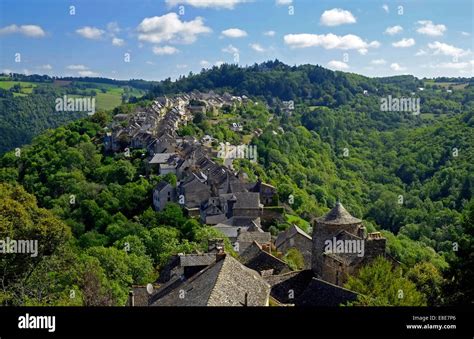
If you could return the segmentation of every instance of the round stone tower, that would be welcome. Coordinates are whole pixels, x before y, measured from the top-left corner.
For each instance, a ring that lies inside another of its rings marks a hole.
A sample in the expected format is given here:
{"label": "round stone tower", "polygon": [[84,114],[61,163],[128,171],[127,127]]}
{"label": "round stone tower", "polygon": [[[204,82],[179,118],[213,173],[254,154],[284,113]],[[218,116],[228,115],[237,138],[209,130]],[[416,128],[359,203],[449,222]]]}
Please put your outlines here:
{"label": "round stone tower", "polygon": [[312,248],[312,269],[316,277],[320,278],[323,277],[323,270],[325,269],[324,260],[325,240],[332,240],[340,231],[345,231],[363,239],[365,236],[365,229],[361,220],[354,217],[346,210],[340,202],[337,202],[334,208],[325,215],[316,219],[316,221],[313,225],[313,232],[312,239],[313,243]]}

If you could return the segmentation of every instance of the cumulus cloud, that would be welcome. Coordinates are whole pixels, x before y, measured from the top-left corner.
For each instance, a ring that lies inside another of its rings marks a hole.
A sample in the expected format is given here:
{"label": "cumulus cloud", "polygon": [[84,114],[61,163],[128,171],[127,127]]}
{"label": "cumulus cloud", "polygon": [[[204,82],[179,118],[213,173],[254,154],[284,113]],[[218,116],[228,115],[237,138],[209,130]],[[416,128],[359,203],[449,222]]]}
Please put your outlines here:
{"label": "cumulus cloud", "polygon": [[180,51],[176,48],[175,47],[166,45],[167,46],[154,46],[153,49],[152,48],[154,54],[159,55],[171,55],[176,53]]}
{"label": "cumulus cloud", "polygon": [[246,2],[249,0],[166,0],[165,2],[171,7],[179,5],[188,5],[199,8],[206,8],[227,9],[234,9],[237,4]]}
{"label": "cumulus cloud", "polygon": [[215,62],[215,66],[219,67],[225,63],[225,62],[220,60]]}
{"label": "cumulus cloud", "polygon": [[464,50],[448,44],[439,42],[440,41],[436,41],[428,44],[428,47],[432,50],[433,54],[441,54],[454,57],[460,57],[466,55],[470,53],[470,50]]}
{"label": "cumulus cloud", "polygon": [[468,32],[463,31],[462,30],[461,35],[465,36],[469,36],[472,35]]}
{"label": "cumulus cloud", "polygon": [[320,19],[320,23],[325,26],[336,26],[344,24],[349,24],[356,23],[356,19],[350,11],[345,10],[338,8],[333,9],[324,11]]}
{"label": "cumulus cloud", "polygon": [[197,16],[194,20],[188,21],[181,21],[177,13],[169,13],[162,16],[158,16],[146,18],[141,22],[137,28],[138,32],[138,38],[140,41],[144,41],[152,43],[159,43],[171,41],[175,42],[188,44],[194,42],[200,34],[208,33],[212,31],[209,27],[205,26],[203,18]]}
{"label": "cumulus cloud", "polygon": [[251,43],[249,46],[254,50],[257,52],[264,52],[265,50],[260,44],[256,43]]}
{"label": "cumulus cloud", "polygon": [[408,38],[410,39],[403,38],[403,39],[397,42],[392,43],[392,47],[393,46],[397,48],[405,48],[410,47],[414,45],[415,45],[415,40],[412,38]]}
{"label": "cumulus cloud", "polygon": [[1,28],[0,29],[0,35],[4,35],[17,33],[22,34],[29,37],[36,38],[43,37],[47,34],[45,32],[40,26],[36,25],[21,25],[19,26],[15,24],[14,24]]}
{"label": "cumulus cloud", "polygon": [[240,52],[238,51],[240,50],[231,44],[228,45],[228,46],[222,49],[222,52],[233,54]]}
{"label": "cumulus cloud", "polygon": [[85,38],[90,39],[96,40],[101,38],[105,32],[105,31],[98,28],[89,26],[85,26],[76,30],[76,33],[80,35]]}
{"label": "cumulus cloud", "polygon": [[271,37],[275,36],[276,32],[272,30],[268,30],[270,31],[267,31],[263,33],[265,36],[269,36]]}
{"label": "cumulus cloud", "polygon": [[344,70],[349,68],[349,66],[347,63],[340,61],[334,60],[332,60],[328,62],[327,66],[330,68],[338,70]]}
{"label": "cumulus cloud", "polygon": [[401,66],[397,63],[392,63],[390,66],[391,69],[395,71],[402,71],[406,70],[406,68]]}
{"label": "cumulus cloud", "polygon": [[432,21],[428,20],[421,20],[416,23],[420,26],[417,30],[418,33],[427,35],[432,36],[442,36],[443,34],[446,30],[447,29],[445,25],[441,24],[434,24]]}
{"label": "cumulus cloud", "polygon": [[384,33],[390,35],[394,35],[399,33],[403,31],[403,27],[399,25],[394,26],[388,27],[387,28]]}
{"label": "cumulus cloud", "polygon": [[327,49],[337,49],[348,50],[353,49],[358,50],[359,53],[363,54],[367,53],[368,48],[376,48],[380,46],[379,41],[373,41],[369,43],[363,40],[358,36],[351,34],[340,36],[330,33],[321,35],[304,33],[302,34],[289,34],[284,36],[284,43],[292,48],[304,48],[317,46]]}
{"label": "cumulus cloud", "polygon": [[38,68],[45,70],[52,70],[52,66],[49,64],[44,64],[46,65],[42,65]]}
{"label": "cumulus cloud", "polygon": [[125,40],[115,37],[112,40],[112,44],[115,46],[123,46],[125,42],[123,41]]}
{"label": "cumulus cloud", "polygon": [[384,4],[382,7],[383,10],[387,13],[389,13],[389,8],[387,4]]}
{"label": "cumulus cloud", "polygon": [[223,35],[230,38],[239,38],[247,36],[247,32],[243,30],[236,28],[231,28],[221,32],[222,34]]}
{"label": "cumulus cloud", "polygon": [[386,64],[386,61],[383,59],[375,59],[371,61],[371,64],[376,65],[382,65]]}
{"label": "cumulus cloud", "polygon": [[421,49],[420,49],[416,52],[415,56],[422,56],[427,54],[427,52],[425,50]]}
{"label": "cumulus cloud", "polygon": [[109,22],[107,25],[107,30],[111,33],[118,34],[121,30],[117,22]]}
{"label": "cumulus cloud", "polygon": [[212,64],[208,61],[206,60],[201,60],[200,62],[200,66],[204,67],[208,67]]}

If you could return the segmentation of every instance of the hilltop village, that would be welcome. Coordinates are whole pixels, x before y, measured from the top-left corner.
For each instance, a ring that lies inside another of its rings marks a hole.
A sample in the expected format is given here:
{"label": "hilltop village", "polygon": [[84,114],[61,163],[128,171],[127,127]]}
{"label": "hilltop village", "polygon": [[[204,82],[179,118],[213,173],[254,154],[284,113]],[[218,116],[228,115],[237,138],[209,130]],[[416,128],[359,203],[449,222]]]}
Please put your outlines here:
{"label": "hilltop village", "polygon": [[[361,221],[354,217],[338,202],[331,211],[313,222],[311,235],[294,225],[274,237],[262,225],[262,221],[268,222],[279,217],[277,188],[258,179],[252,182],[245,173],[233,170],[232,161],[242,155],[237,146],[229,145],[225,151],[216,147],[217,143],[209,134],[198,140],[192,136],[180,137],[177,130],[192,121],[195,114],[217,113],[221,110],[250,102],[248,97],[224,94],[192,92],[187,94],[156,98],[150,106],[128,114],[116,114],[104,140],[106,152],[128,152],[132,149],[146,149],[148,154],[147,165],[148,171],[162,176],[172,173],[177,177],[176,186],[164,180],[157,184],[151,197],[155,210],[161,211],[170,203],[178,203],[189,217],[195,217],[202,223],[217,230],[231,241],[235,253],[225,253],[223,239],[209,240],[207,253],[176,253],[161,270],[157,281],[147,286],[133,286],[129,296],[128,305],[133,306],[263,306],[274,305],[337,306],[356,299],[358,294],[342,287],[349,276],[378,256],[391,257],[385,252],[386,240],[379,232],[367,233]],[[292,249],[299,250],[304,260],[304,270],[293,271],[280,257]],[[236,131],[242,130],[241,124],[235,123],[228,127]],[[283,109],[287,109],[291,104],[284,102]],[[223,159],[223,165],[215,160],[219,157]]]}

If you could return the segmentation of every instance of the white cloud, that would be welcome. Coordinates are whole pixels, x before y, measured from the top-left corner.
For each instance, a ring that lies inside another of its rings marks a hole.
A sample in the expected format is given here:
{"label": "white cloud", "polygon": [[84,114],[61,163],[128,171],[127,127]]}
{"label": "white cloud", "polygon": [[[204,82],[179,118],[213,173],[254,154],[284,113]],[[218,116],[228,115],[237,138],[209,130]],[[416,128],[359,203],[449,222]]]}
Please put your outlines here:
{"label": "white cloud", "polygon": [[240,52],[238,51],[240,50],[231,44],[228,45],[228,46],[222,49],[222,52],[233,54]]}
{"label": "white cloud", "polygon": [[70,70],[86,70],[89,68],[85,66],[80,64],[75,64],[77,65],[68,65],[66,68]]}
{"label": "white cloud", "polygon": [[276,0],[275,2],[277,6],[282,6],[291,5],[293,2],[293,0]]}
{"label": "white cloud", "polygon": [[90,39],[100,39],[103,35],[105,32],[105,31],[95,27],[86,26],[76,30],[76,33],[80,35],[85,38]]}
{"label": "white cloud", "polygon": [[166,0],[166,3],[171,7],[179,5],[189,5],[194,7],[203,8],[230,9],[234,9],[237,4],[246,2],[249,0]]}
{"label": "white cloud", "polygon": [[432,36],[442,36],[443,34],[446,30],[447,29],[445,25],[441,24],[437,24],[437,25],[433,24],[433,22],[429,20],[422,20],[417,22],[418,26],[419,24],[420,26],[417,30],[418,33],[427,35]]}
{"label": "white cloud", "polygon": [[215,62],[215,66],[219,67],[225,63],[224,61],[219,61],[221,60]]}
{"label": "white cloud", "polygon": [[371,61],[371,64],[376,65],[381,65],[386,64],[386,60],[382,59],[375,59]]}
{"label": "white cloud", "polygon": [[45,70],[52,70],[52,66],[49,64],[44,64],[46,65],[42,65],[38,68]]}
{"label": "white cloud", "polygon": [[176,53],[180,51],[176,48],[172,46],[167,45],[165,46],[154,46],[153,49],[152,48],[154,54],[159,55],[171,55]]}
{"label": "white cloud", "polygon": [[220,32],[225,36],[231,38],[239,38],[247,36],[247,32],[243,30],[236,28],[231,28]]}
{"label": "white cloud", "polygon": [[339,70],[344,70],[349,68],[349,66],[347,63],[335,60],[332,60],[328,62],[327,66],[334,69]]}
{"label": "white cloud", "polygon": [[159,43],[171,41],[182,43],[192,43],[196,40],[198,35],[211,32],[212,31],[209,27],[205,26],[203,18],[197,16],[194,20],[188,21],[181,21],[177,13],[169,13],[162,16],[157,16],[143,19],[137,28],[139,33],[138,38],[141,41],[145,41],[153,43]]}
{"label": "white cloud", "polygon": [[260,44],[256,43],[252,43],[248,45],[254,50],[258,52],[264,52],[265,50]]}
{"label": "white cloud", "polygon": [[109,22],[107,25],[107,30],[112,33],[116,34],[120,32],[121,30],[117,22]]}
{"label": "white cloud", "polygon": [[369,43],[363,40],[358,36],[351,34],[340,36],[335,35],[331,33],[325,35],[309,34],[303,33],[305,34],[289,34],[284,36],[284,43],[292,48],[304,48],[316,46],[322,47],[326,49],[337,49],[348,50],[353,49],[358,50],[359,53],[363,54],[367,53],[368,48],[376,48],[380,46],[379,41],[373,41]]}
{"label": "white cloud", "polygon": [[115,46],[123,46],[124,44],[124,40],[116,37],[115,36],[112,40],[112,44]]}
{"label": "white cloud", "polygon": [[463,31],[460,33],[464,36],[469,36],[472,35],[468,32]]}
{"label": "white cloud", "polygon": [[156,64],[154,62],[150,61],[146,61],[146,64],[152,65]]}
{"label": "white cloud", "polygon": [[387,4],[384,4],[382,7],[383,10],[387,13],[389,13],[389,8]]}
{"label": "white cloud", "polygon": [[428,46],[432,51],[433,49],[433,54],[441,54],[449,56],[458,57],[470,54],[470,50],[464,50],[448,44],[439,42],[440,41],[436,41],[433,43],[429,43]]}
{"label": "white cloud", "polygon": [[401,66],[397,63],[392,63],[390,66],[391,69],[395,71],[402,71],[406,70],[406,68]]}
{"label": "white cloud", "polygon": [[205,68],[210,66],[211,64],[209,61],[205,60],[201,60],[200,62],[200,66],[201,66]]}
{"label": "white cloud", "polygon": [[186,64],[178,64],[177,63],[176,68],[181,69],[187,68],[189,66]]}
{"label": "white cloud", "polygon": [[324,11],[320,19],[320,23],[325,26],[336,26],[344,24],[348,24],[357,23],[355,18],[350,11],[345,10],[338,8],[333,9]]}
{"label": "white cloud", "polygon": [[14,24],[1,28],[0,29],[0,35],[4,35],[16,33],[19,33],[29,37],[37,38],[40,37],[44,37],[46,34],[42,28],[40,26],[36,25],[21,25],[19,26]]}
{"label": "white cloud", "polygon": [[86,70],[82,71],[78,71],[78,73],[80,76],[87,77],[95,77],[99,76],[99,73],[94,72],[89,70]]}
{"label": "white cloud", "polygon": [[414,45],[415,45],[415,41],[413,38],[409,38],[409,39],[404,38],[398,42],[392,43],[392,47],[393,46],[397,48],[405,48],[410,47]]}
{"label": "white cloud", "polygon": [[394,35],[403,31],[403,27],[399,25],[397,25],[395,26],[387,27],[387,28],[384,33],[390,35]]}
{"label": "white cloud", "polygon": [[1,73],[8,74],[12,73],[14,72],[10,69],[3,69],[2,68]]}
{"label": "white cloud", "polygon": [[427,52],[425,50],[421,49],[420,49],[416,52],[415,56],[422,56],[427,54]]}
{"label": "white cloud", "polygon": [[263,33],[265,36],[269,36],[271,37],[275,36],[276,32],[272,30],[268,30],[270,31],[267,31]]}

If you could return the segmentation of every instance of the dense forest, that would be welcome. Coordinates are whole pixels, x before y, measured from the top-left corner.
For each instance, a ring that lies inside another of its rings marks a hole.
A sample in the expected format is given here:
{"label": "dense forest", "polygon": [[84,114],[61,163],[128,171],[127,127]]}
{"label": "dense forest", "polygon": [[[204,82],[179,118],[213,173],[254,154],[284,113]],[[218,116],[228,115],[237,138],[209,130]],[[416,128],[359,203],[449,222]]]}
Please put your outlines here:
{"label": "dense forest", "polygon": [[[219,142],[250,143],[257,147],[259,161],[239,160],[234,164],[252,179],[259,177],[277,187],[280,203],[288,213],[308,221],[328,211],[338,199],[355,216],[363,219],[368,231],[380,230],[388,240],[388,252],[402,264],[396,270],[381,259],[349,280],[347,287],[368,296],[353,303],[357,305],[434,305],[472,302],[473,298],[472,279],[473,269],[474,191],[474,91],[467,78],[465,87],[448,92],[444,87],[408,76],[372,79],[354,74],[330,71],[318,66],[306,65],[295,67],[285,65],[277,60],[248,67],[224,65],[172,81],[168,79],[154,85],[144,100],[121,106],[112,111],[104,111],[43,133],[21,149],[21,153],[6,152],[0,160],[0,228],[0,234],[14,238],[34,238],[40,241],[40,255],[36,258],[1,257],[0,268],[11,267],[1,278],[0,303],[10,305],[124,305],[130,284],[145,284],[156,279],[158,270],[172,254],[206,249],[209,238],[221,235],[194,219],[187,219],[178,205],[169,204],[163,212],[152,211],[151,191],[161,178],[175,184],[175,176],[146,176],[144,150],[134,150],[129,158],[119,154],[105,154],[102,142],[105,130],[113,114],[126,113],[154,96],[197,90],[227,91],[251,97],[252,101],[225,113],[226,121],[206,114],[196,114],[193,123],[179,130],[182,135],[213,135]],[[380,96],[410,96],[414,91],[421,100],[421,114],[380,111]],[[404,289],[406,297],[402,302],[382,287],[392,281],[392,290]],[[288,227],[289,223],[266,225],[274,235]],[[229,130],[228,122],[239,121],[244,127],[242,133]],[[282,100],[295,100],[295,109],[290,111],[281,108]],[[261,130],[258,137],[252,132]]]}

